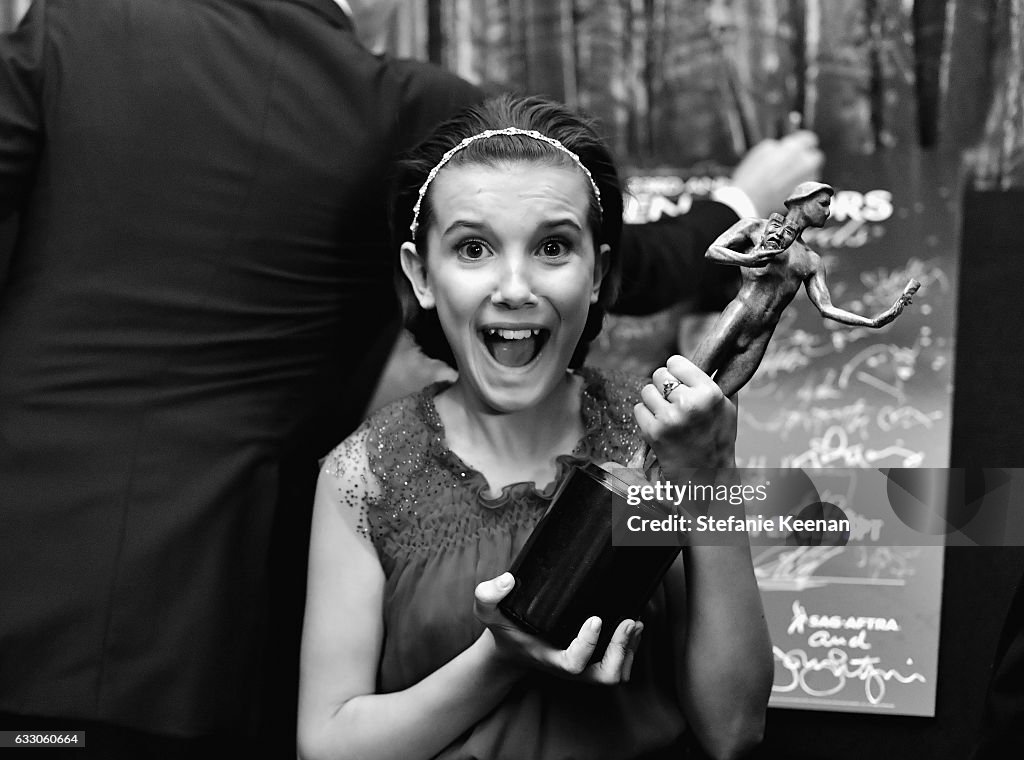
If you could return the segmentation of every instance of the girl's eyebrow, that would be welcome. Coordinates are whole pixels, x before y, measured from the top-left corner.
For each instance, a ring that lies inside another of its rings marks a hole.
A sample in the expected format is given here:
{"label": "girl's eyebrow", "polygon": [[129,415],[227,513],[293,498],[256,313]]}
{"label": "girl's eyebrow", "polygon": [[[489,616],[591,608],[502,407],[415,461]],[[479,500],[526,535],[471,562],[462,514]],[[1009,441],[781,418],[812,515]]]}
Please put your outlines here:
{"label": "girl's eyebrow", "polygon": [[549,229],[561,227],[570,227],[578,231],[582,231],[582,227],[578,221],[571,217],[566,217],[549,220],[544,222],[539,225],[539,229]]}
{"label": "girl's eyebrow", "polygon": [[[456,219],[447,227],[442,232],[443,237],[457,230],[489,231],[490,227],[488,223],[484,221],[477,221],[462,219]],[[537,228],[541,230],[547,230],[564,227],[568,227],[578,231],[582,231],[582,227],[576,219],[571,217],[560,217],[541,222]]]}
{"label": "girl's eyebrow", "polygon": [[454,231],[459,229],[480,230],[488,230],[489,226],[486,222],[480,221],[473,221],[460,219],[456,219],[442,232],[442,236],[447,235]]}

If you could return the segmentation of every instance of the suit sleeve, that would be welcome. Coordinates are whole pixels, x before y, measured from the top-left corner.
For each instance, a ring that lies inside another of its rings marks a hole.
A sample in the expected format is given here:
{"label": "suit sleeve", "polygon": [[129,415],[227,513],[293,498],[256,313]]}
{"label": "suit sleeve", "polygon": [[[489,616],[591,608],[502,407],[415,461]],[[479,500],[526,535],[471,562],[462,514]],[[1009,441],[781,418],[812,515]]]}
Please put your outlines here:
{"label": "suit sleeve", "polygon": [[436,126],[457,114],[463,109],[480,103],[485,97],[483,91],[478,87],[432,63],[408,59],[396,59],[391,62],[391,70],[402,85],[402,119],[403,137],[410,148],[428,135]]}
{"label": "suit sleeve", "polygon": [[42,133],[41,113],[39,99],[42,66],[45,42],[45,1],[35,0],[17,30],[0,35],[0,219],[6,219],[21,206],[31,189],[33,175],[39,152]]}
{"label": "suit sleeve", "polygon": [[713,201],[695,201],[688,213],[675,217],[665,217],[653,222],[624,225],[621,243],[622,277],[621,293],[612,311],[623,314],[649,314],[685,300],[693,301],[699,311],[719,311],[734,297],[738,287],[738,273],[735,267],[722,267],[706,262],[704,256],[709,245],[739,218],[729,207]]}

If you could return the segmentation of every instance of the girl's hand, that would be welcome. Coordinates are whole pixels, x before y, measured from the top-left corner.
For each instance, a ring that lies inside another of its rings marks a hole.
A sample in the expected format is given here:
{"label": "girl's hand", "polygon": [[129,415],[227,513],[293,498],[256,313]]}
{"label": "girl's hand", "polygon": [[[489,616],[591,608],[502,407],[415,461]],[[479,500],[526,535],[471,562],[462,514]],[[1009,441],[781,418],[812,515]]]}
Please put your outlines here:
{"label": "girl's hand", "polygon": [[670,475],[681,470],[731,468],[735,466],[736,409],[710,377],[684,357],[676,355],[669,358],[664,366],[653,372],[652,384],[645,385],[641,392],[642,402],[635,406],[634,413],[643,437],[652,448],[663,470]]}
{"label": "girl's hand", "polygon": [[643,623],[627,620],[622,621],[616,629],[600,661],[588,666],[596,646],[601,627],[601,620],[595,616],[584,622],[579,634],[565,651],[558,649],[540,638],[524,632],[498,610],[496,605],[514,586],[514,577],[508,572],[498,577],[481,583],[476,588],[474,610],[477,618],[486,626],[493,640],[497,657],[518,667],[529,667],[564,677],[596,684],[616,684],[629,680],[634,656],[643,628]]}

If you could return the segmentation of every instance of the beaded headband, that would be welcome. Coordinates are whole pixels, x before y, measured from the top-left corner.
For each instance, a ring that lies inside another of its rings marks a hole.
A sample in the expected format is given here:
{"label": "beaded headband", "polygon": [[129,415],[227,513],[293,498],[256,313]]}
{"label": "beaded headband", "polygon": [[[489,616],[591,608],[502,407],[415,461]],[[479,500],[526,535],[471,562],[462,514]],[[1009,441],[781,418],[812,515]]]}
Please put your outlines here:
{"label": "beaded headband", "polygon": [[599,207],[601,207],[601,193],[590,171],[582,162],[579,155],[566,148],[559,140],[547,136],[535,130],[526,130],[515,127],[508,127],[501,129],[489,129],[466,138],[445,153],[437,164],[432,168],[418,193],[418,197],[413,209],[413,217],[409,230],[414,240],[418,227],[421,205],[430,185],[440,170],[451,160],[454,155],[476,141],[500,135],[519,135],[543,142],[555,148],[570,157],[574,162],[584,173],[590,183]]}

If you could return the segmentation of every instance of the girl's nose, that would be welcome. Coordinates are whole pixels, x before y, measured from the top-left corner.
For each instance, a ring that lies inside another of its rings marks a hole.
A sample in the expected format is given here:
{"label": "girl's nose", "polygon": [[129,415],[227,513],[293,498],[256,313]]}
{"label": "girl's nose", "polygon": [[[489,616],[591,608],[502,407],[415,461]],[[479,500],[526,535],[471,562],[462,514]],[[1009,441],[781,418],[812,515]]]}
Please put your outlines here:
{"label": "girl's nose", "polygon": [[537,303],[537,297],[533,291],[531,273],[528,261],[517,257],[506,261],[502,268],[491,298],[492,303],[510,308],[519,308]]}

